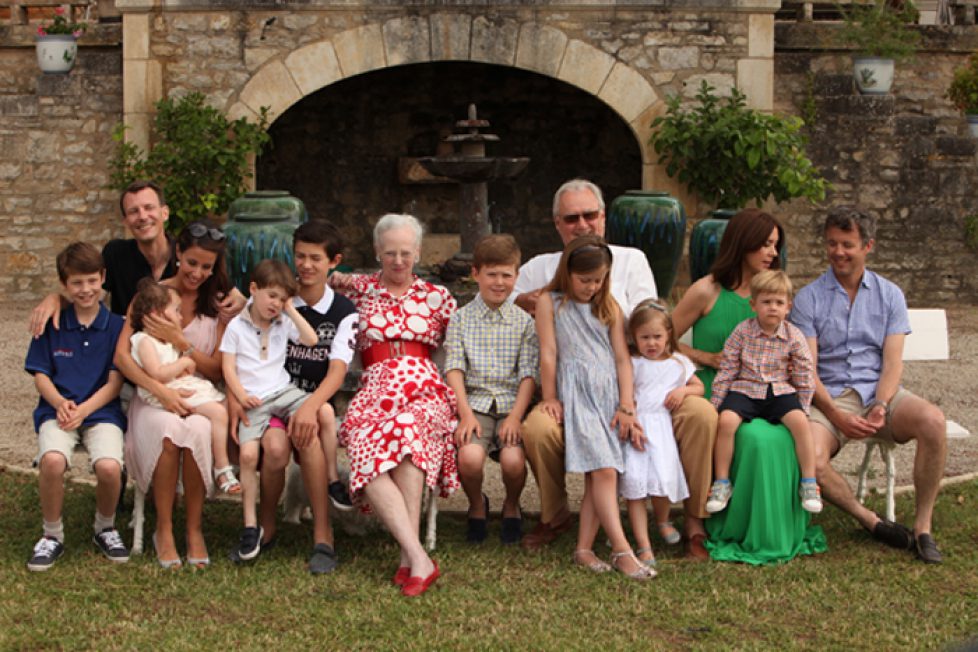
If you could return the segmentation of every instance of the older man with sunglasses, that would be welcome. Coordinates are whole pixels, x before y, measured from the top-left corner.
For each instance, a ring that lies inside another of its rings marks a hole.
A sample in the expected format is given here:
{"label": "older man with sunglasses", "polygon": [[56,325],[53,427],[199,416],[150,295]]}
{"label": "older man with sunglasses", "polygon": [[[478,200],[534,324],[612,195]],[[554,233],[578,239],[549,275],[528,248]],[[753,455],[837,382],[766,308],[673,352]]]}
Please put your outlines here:
{"label": "older man with sunglasses", "polygon": [[[523,423],[522,432],[525,450],[540,491],[541,519],[537,527],[521,541],[525,549],[537,549],[552,542],[572,526],[565,483],[563,427],[540,409],[534,409]],[[689,484],[692,498],[686,501],[685,530],[689,543],[688,556],[698,559],[709,558],[703,543],[705,536],[702,519],[706,517],[705,500],[712,478],[712,462],[717,416],[709,402],[700,397],[689,396],[673,414],[673,423],[682,462]],[[553,207],[554,225],[564,245],[578,236],[590,234],[605,236],[605,214],[602,193],[596,185],[583,179],[573,179],[563,184],[555,193]],[[643,252],[634,248],[612,245],[611,292],[627,317],[635,306],[643,300],[656,298],[656,288],[650,266]],[[556,272],[561,252],[537,255],[521,267],[514,291],[516,304],[531,314],[535,313],[537,298]]]}

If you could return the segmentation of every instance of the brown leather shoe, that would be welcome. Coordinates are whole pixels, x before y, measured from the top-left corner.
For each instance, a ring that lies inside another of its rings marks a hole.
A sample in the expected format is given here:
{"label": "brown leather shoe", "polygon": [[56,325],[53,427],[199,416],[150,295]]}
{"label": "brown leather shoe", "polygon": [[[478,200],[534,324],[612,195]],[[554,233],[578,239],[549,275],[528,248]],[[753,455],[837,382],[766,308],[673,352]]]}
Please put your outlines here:
{"label": "brown leather shoe", "polygon": [[569,530],[572,525],[572,519],[569,514],[564,520],[554,525],[547,523],[541,522],[529,533],[524,536],[521,541],[521,547],[526,550],[537,550],[553,542],[563,533]]}
{"label": "brown leather shoe", "polygon": [[698,533],[688,537],[686,558],[691,560],[700,561],[710,560],[710,556],[703,543],[706,539],[706,535],[702,533]]}

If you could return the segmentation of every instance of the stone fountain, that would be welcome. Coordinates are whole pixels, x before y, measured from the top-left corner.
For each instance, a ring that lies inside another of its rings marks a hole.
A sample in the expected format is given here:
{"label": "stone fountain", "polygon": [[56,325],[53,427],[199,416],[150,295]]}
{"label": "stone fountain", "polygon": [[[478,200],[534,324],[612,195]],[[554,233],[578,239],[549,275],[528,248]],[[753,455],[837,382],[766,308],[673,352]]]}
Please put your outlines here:
{"label": "stone fountain", "polygon": [[496,179],[513,180],[524,171],[530,161],[529,157],[492,157],[486,155],[486,143],[500,141],[498,135],[480,132],[490,126],[489,121],[478,118],[476,104],[469,104],[468,119],[456,121],[456,132],[446,137],[444,141],[452,146],[454,154],[421,158],[417,160],[429,173],[456,181],[459,185],[459,219],[462,250],[446,263],[446,271],[458,275],[466,275],[471,265],[474,246],[478,240],[492,232],[488,212],[488,182]]}

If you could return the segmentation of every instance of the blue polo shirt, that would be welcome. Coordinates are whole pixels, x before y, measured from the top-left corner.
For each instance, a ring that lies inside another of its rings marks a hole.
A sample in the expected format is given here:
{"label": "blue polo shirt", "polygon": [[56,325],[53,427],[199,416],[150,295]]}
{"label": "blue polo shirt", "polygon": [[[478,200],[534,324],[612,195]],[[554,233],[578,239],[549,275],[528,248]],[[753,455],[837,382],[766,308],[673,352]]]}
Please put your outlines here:
{"label": "blue polo shirt", "polygon": [[850,304],[848,294],[830,269],[820,277],[800,290],[794,300],[790,320],[808,337],[817,338],[818,372],[820,379],[832,397],[838,397],[845,388],[852,388],[859,393],[864,405],[874,400],[882,368],[882,353],[885,337],[895,334],[907,334],[911,332],[907,307],[904,295],[898,286],[869,270],[865,270],[854,301]]}
{"label": "blue polo shirt", "polygon": [[[104,305],[100,305],[98,314],[90,326],[84,326],[79,323],[73,306],[69,306],[61,313],[59,330],[55,330],[49,322],[41,336],[31,342],[25,363],[25,371],[31,374],[42,373],[49,377],[62,396],[80,405],[107,383],[109,372],[115,370],[113,360],[116,344],[124,322],[121,317],[110,312]],[[87,426],[100,423],[113,423],[125,431],[127,423],[118,398],[117,396],[84,420],[82,425]],[[33,414],[35,431],[46,421],[57,418],[56,410],[41,397]]]}

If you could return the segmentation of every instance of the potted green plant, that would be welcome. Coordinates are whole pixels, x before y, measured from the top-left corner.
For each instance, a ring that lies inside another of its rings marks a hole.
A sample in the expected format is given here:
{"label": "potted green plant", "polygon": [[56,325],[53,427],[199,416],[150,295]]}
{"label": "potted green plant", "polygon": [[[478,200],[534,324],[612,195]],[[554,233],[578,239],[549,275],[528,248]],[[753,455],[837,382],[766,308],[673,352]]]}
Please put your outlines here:
{"label": "potted green plant", "polygon": [[36,45],[36,52],[38,64],[42,71],[46,73],[64,74],[69,72],[74,66],[77,55],[77,38],[81,36],[87,28],[87,24],[83,22],[75,22],[67,17],[65,7],[56,7],[52,23],[39,25],[37,30]]}
{"label": "potted green plant", "polygon": [[865,4],[854,3],[847,9],[841,10],[845,22],[841,34],[842,40],[855,48],[857,54],[853,56],[853,73],[857,88],[861,94],[887,94],[892,86],[895,62],[911,58],[915,54],[921,35],[910,26],[917,21],[919,13],[910,0],[899,2],[892,0],[873,0]]}
{"label": "potted green plant", "polygon": [[269,141],[267,107],[262,107],[257,124],[243,118],[231,121],[220,111],[208,105],[203,94],[195,92],[178,99],[165,98],[156,103],[156,113],[151,135],[152,147],[147,153],[134,144],[124,140],[125,125],[118,125],[112,135],[119,145],[110,163],[110,186],[120,191],[136,179],[153,179],[164,187],[170,209],[168,230],[177,234],[189,222],[226,212],[232,202],[247,191],[246,180],[250,178],[249,157],[260,153]]}
{"label": "potted green plant", "polygon": [[952,81],[948,88],[946,96],[966,117],[972,136],[978,137],[978,52],[970,56],[966,65],[955,69]]}
{"label": "potted green plant", "polygon": [[747,107],[745,95],[734,87],[726,98],[716,95],[714,88],[704,81],[695,97],[696,103],[686,108],[679,96],[668,97],[666,113],[652,121],[654,131],[650,141],[667,173],[685,185],[702,200],[725,212],[717,211],[716,220],[703,220],[694,227],[690,242],[690,265],[695,279],[709,267],[726,224],[725,218],[752,201],[759,206],[770,197],[779,202],[802,196],[814,203],[824,199],[827,183],[815,168],[805,151],[807,140],[802,130],[804,123],[799,117],[769,114]]}

